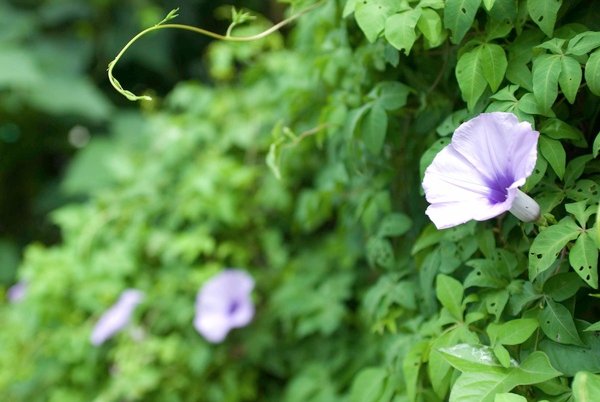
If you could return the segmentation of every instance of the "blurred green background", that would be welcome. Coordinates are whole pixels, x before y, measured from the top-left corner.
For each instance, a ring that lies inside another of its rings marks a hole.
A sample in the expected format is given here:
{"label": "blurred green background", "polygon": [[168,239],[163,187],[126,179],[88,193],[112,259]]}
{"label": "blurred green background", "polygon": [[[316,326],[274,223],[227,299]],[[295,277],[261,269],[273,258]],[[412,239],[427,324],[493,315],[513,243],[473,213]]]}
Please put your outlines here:
{"label": "blurred green background", "polygon": [[[126,42],[139,31],[160,21],[169,10],[180,7],[179,23],[197,25],[216,32],[224,32],[228,25],[229,7],[220,7],[226,4],[248,7],[276,19],[280,17],[282,5],[263,1],[218,1],[196,0],[161,1],[139,0],[133,1],[95,0],[91,1],[69,0],[3,0],[0,5],[0,282],[7,286],[14,281],[16,267],[23,247],[30,242],[53,244],[59,241],[60,233],[47,217],[49,212],[69,201],[82,198],[81,185],[93,188],[106,177],[101,166],[93,168],[94,160],[89,160],[90,168],[79,184],[70,180],[60,183],[73,156],[88,145],[91,138],[104,137],[110,124],[117,115],[144,107],[155,108],[157,103],[143,105],[131,103],[113,90],[106,77],[106,67]],[[188,32],[165,30],[143,38],[130,49],[119,64],[116,73],[120,81],[134,91],[153,90],[158,96],[165,95],[179,80],[196,79],[210,84],[211,78],[202,56],[209,39]]]}

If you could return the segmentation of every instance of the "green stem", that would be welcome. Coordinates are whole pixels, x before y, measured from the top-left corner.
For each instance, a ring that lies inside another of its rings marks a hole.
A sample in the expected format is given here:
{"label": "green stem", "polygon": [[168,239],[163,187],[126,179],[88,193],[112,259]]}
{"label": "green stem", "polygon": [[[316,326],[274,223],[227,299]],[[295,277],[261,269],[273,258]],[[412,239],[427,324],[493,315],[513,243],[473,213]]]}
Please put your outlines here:
{"label": "green stem", "polygon": [[113,70],[117,63],[126,51],[140,38],[150,32],[162,29],[179,29],[189,31],[219,40],[234,42],[247,42],[259,40],[273,33],[307,13],[320,6],[326,0],[322,0],[282,21],[260,33],[248,36],[230,36],[230,28],[225,36],[200,28],[188,25],[178,24],[166,24],[165,22],[175,17],[176,10],[173,10],[164,20],[157,24],[142,31],[136,35],[128,42],[108,65],[107,73],[109,81],[114,88],[128,99],[132,101],[143,100],[151,100],[152,98],[146,95],[138,96],[123,88],[117,79],[113,76]]}

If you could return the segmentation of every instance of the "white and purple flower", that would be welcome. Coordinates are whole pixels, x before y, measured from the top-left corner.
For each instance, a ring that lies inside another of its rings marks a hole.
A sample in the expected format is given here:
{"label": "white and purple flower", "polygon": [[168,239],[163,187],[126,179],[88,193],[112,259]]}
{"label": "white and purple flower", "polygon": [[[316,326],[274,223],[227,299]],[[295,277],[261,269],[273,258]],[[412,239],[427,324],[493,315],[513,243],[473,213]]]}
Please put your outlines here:
{"label": "white and purple flower", "polygon": [[243,271],[234,269],[226,269],[210,279],[205,283],[198,293],[196,301],[196,314],[194,320],[194,327],[208,342],[218,343],[223,341],[231,329],[246,326],[252,319],[254,315],[254,305],[251,299],[251,293],[254,287],[254,281],[250,275]]}
{"label": "white and purple flower", "polygon": [[144,296],[142,291],[134,289],[126,289],[120,296],[117,302],[106,311],[99,319],[92,332],[90,339],[91,343],[96,346],[100,345],[120,331],[128,325],[137,305],[143,300]]}
{"label": "white and purple flower", "polygon": [[439,230],[461,224],[473,219],[480,221],[489,219],[508,211],[523,221],[529,222],[538,219],[540,211],[538,204],[517,188],[523,185],[534,169],[537,157],[537,143],[539,135],[528,122],[519,122],[514,113],[495,112],[482,114],[460,125],[455,131],[451,143],[439,152],[425,172],[423,184],[427,201],[431,204],[425,211]]}

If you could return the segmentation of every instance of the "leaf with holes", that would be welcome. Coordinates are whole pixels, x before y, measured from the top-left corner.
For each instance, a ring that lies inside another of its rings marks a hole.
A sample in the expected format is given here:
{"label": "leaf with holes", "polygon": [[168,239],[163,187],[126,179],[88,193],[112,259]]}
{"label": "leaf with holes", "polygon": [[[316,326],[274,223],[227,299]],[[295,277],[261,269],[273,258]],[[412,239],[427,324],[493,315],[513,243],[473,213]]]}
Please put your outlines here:
{"label": "leaf with holes", "polygon": [[581,228],[570,217],[566,217],[556,224],[545,229],[538,234],[531,245],[529,255],[529,277],[532,281],[542,272],[548,269],[554,262],[557,258],[561,250],[565,247],[568,242],[576,239],[581,232]]}
{"label": "leaf with holes", "polygon": [[354,15],[357,23],[367,38],[369,42],[374,42],[384,29],[387,18],[395,12],[397,11],[398,6],[396,0],[361,0],[356,2],[355,11]]}
{"label": "leaf with holes", "polygon": [[496,92],[505,75],[507,64],[506,54],[501,46],[494,44],[482,44],[479,51],[481,54],[481,64],[483,76],[488,83],[493,92]]}
{"label": "leaf with holes", "polygon": [[562,4],[562,0],[527,0],[527,9],[531,18],[548,37],[552,37],[557,16],[557,14]]}
{"label": "leaf with holes", "polygon": [[594,289],[598,289],[598,273],[597,269],[598,261],[598,248],[595,242],[587,232],[583,232],[576,241],[569,253],[569,261],[572,268],[584,281]]}
{"label": "leaf with holes", "polygon": [[546,160],[560,179],[564,176],[566,160],[566,153],[563,146],[561,142],[557,140],[551,139],[545,136],[540,136],[539,141],[539,146],[541,153]]}
{"label": "leaf with holes", "polygon": [[533,78],[533,92],[536,100],[540,107],[546,112],[550,110],[558,94],[558,81],[561,70],[561,64],[562,57],[559,55],[553,55],[543,54],[536,57],[533,61],[533,66],[532,70]]}
{"label": "leaf with holes", "polygon": [[585,66],[585,79],[591,92],[596,95],[600,97],[600,50],[595,50],[590,56]]}
{"label": "leaf with holes", "polygon": [[385,25],[385,37],[392,46],[408,55],[416,39],[415,27],[421,15],[421,8],[395,14],[387,18]]}
{"label": "leaf with holes", "polygon": [[548,338],[558,343],[583,346],[583,343],[574,324],[573,318],[570,312],[565,306],[546,297],[546,304],[538,316],[541,329]]}
{"label": "leaf with holes", "polygon": [[486,86],[486,80],[483,71],[481,46],[463,54],[459,59],[456,66],[456,76],[463,98],[467,103],[468,109],[472,110],[484,91]]}
{"label": "leaf with holes", "polygon": [[578,61],[571,57],[566,56],[561,59],[561,70],[558,81],[560,88],[565,96],[569,103],[573,104],[582,80],[582,70]]}
{"label": "leaf with holes", "polygon": [[575,324],[581,336],[584,345],[580,346],[565,344],[560,344],[548,339],[542,339],[538,347],[547,354],[553,366],[567,376],[573,376],[577,371],[584,370],[594,372],[600,372],[600,339],[595,332],[586,332],[584,331],[589,324],[581,320],[576,320]]}
{"label": "leaf with holes", "polygon": [[444,10],[444,26],[451,31],[451,39],[452,43],[457,44],[461,41],[474,22],[475,16],[482,0],[447,0]]}

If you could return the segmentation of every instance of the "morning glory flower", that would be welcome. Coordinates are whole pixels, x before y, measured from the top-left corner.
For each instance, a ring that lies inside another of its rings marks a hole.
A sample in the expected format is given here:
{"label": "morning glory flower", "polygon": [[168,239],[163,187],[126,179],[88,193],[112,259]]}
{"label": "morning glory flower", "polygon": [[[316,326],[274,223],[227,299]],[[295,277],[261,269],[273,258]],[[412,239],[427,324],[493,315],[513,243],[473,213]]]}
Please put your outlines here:
{"label": "morning glory flower", "polygon": [[120,296],[117,302],[102,315],[94,328],[90,337],[91,343],[97,346],[100,345],[120,331],[129,324],[132,315],[136,307],[143,300],[144,296],[143,292],[135,289],[126,289]]}
{"label": "morning glory flower", "polygon": [[16,303],[22,300],[25,296],[27,291],[27,287],[26,283],[21,281],[16,283],[7,290],[7,297],[10,303]]}
{"label": "morning glory flower", "polygon": [[251,293],[254,287],[254,281],[250,275],[243,271],[235,269],[227,269],[208,280],[198,292],[196,302],[196,314],[194,320],[194,325],[197,331],[209,342],[216,343],[223,341],[231,329],[246,326],[252,319],[254,315],[254,306],[251,299]]}
{"label": "morning glory flower", "polygon": [[482,114],[460,125],[454,133],[451,143],[439,152],[425,172],[423,184],[427,201],[431,204],[425,211],[438,229],[448,228],[472,220],[484,221],[509,211],[523,222],[537,221],[540,211],[538,204],[517,188],[523,185],[534,169],[537,157],[537,144],[539,133],[533,130],[529,122],[519,122],[514,113],[494,112]]}

